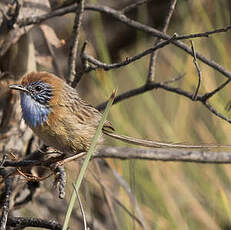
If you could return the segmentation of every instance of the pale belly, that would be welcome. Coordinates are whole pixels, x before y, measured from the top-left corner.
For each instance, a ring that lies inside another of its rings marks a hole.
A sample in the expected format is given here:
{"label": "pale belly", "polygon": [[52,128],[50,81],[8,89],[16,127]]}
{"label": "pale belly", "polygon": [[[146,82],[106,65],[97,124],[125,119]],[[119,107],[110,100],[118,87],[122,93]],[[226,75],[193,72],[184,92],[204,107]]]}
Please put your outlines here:
{"label": "pale belly", "polygon": [[[89,127],[89,125],[80,127],[68,127],[68,128],[61,125],[57,128],[58,127],[51,127],[47,125],[43,125],[32,129],[46,145],[53,147],[58,150],[66,154],[77,154],[81,152],[86,152],[89,148],[92,140],[95,133],[96,127]],[[98,144],[103,143],[103,139],[102,135],[99,139]]]}

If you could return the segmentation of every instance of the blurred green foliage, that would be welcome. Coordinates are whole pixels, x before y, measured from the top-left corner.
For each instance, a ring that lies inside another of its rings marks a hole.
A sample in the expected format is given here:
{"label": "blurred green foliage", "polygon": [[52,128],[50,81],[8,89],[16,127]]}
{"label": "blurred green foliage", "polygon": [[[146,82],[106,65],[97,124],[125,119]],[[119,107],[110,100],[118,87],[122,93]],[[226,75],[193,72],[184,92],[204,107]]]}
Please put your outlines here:
{"label": "blurred green foliage", "polygon": [[[131,175],[135,177],[135,194],[142,213],[150,229],[159,229],[163,230],[170,229],[231,229],[231,171],[229,165],[200,164],[190,163],[175,163],[144,161],[137,160],[134,165],[133,175],[129,169],[129,161],[107,160],[129,183]],[[229,144],[230,124],[215,116],[199,103],[191,101],[173,93],[161,90],[153,90],[139,96],[134,97],[114,106],[111,110],[110,118],[118,133],[122,133],[127,135],[168,142],[201,143],[214,143]],[[229,11],[226,5],[227,1],[182,1],[177,2],[176,8],[167,33],[187,34],[203,32],[224,27],[229,24]],[[125,67],[107,72],[97,71],[90,74],[95,80],[90,89],[92,93],[88,95],[90,101],[99,102],[106,98],[105,94],[109,93],[111,88],[118,87],[119,93],[140,86],[144,84],[148,73],[149,56]],[[155,77],[156,81],[164,81],[185,74],[184,79],[172,84],[192,92],[196,89],[198,77],[192,57],[173,45],[170,45],[160,50],[156,64]],[[193,40],[196,51],[221,64],[228,70],[230,69],[230,32],[213,35],[208,38],[198,38]],[[210,92],[226,79],[220,74],[204,64],[199,62],[202,73],[202,82],[199,93]],[[110,54],[107,48],[105,35],[101,16],[97,14],[97,20],[94,24],[94,35],[96,39],[98,58],[110,64]],[[120,60],[149,48],[154,44],[154,38],[137,31],[135,43],[120,53]],[[218,94],[210,99],[210,103],[220,112],[229,118],[231,112],[224,110],[231,97],[231,91],[229,85]],[[125,219],[121,223],[121,229],[132,229],[132,221],[122,210],[118,209],[118,215]],[[145,4],[139,8],[136,19],[145,23],[147,7]],[[133,208],[124,192],[121,190],[118,197],[129,209]],[[126,145],[120,142],[113,143],[119,145]],[[190,46],[190,41],[183,41]],[[136,229],[140,228],[136,223]],[[108,143],[112,143],[111,139]]]}

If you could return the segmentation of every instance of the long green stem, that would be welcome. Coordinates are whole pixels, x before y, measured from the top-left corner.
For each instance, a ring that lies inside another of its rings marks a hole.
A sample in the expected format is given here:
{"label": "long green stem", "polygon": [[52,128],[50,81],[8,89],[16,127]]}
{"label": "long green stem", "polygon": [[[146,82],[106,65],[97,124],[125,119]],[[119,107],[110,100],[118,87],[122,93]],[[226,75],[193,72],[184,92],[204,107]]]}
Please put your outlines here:
{"label": "long green stem", "polygon": [[[97,142],[97,141],[101,134],[103,126],[105,122],[111,106],[115,97],[116,91],[117,90],[114,90],[108,102],[105,110],[103,114],[97,129],[92,141],[91,145],[89,149],[86,157],[83,164],[77,179],[75,185],[76,190],[78,191],[84,176],[86,170],[90,160],[91,156],[93,153],[95,149]],[[76,199],[76,193],[77,192],[73,191],[70,202],[68,208],[65,218],[64,224],[62,230],[66,230],[67,229],[74,204]]]}

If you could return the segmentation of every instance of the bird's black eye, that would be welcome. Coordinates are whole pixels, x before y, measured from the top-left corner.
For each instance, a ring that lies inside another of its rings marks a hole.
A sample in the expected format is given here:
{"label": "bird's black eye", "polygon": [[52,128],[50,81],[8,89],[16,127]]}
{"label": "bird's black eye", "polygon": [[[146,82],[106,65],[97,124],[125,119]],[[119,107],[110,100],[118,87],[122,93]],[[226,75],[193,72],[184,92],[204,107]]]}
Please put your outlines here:
{"label": "bird's black eye", "polygon": [[38,85],[34,88],[37,92],[40,92],[42,89],[42,87]]}

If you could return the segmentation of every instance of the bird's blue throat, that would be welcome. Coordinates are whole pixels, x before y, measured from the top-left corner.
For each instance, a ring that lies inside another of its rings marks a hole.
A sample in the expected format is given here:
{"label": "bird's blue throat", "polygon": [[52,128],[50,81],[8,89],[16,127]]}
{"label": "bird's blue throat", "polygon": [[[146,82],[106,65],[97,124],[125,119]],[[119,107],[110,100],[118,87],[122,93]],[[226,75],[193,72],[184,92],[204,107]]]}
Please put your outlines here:
{"label": "bird's blue throat", "polygon": [[26,93],[22,92],[21,95],[21,105],[23,118],[28,125],[33,128],[34,128],[39,125],[42,125],[48,118],[48,116],[51,110],[52,109],[45,105],[40,103],[32,98],[31,96]]}

